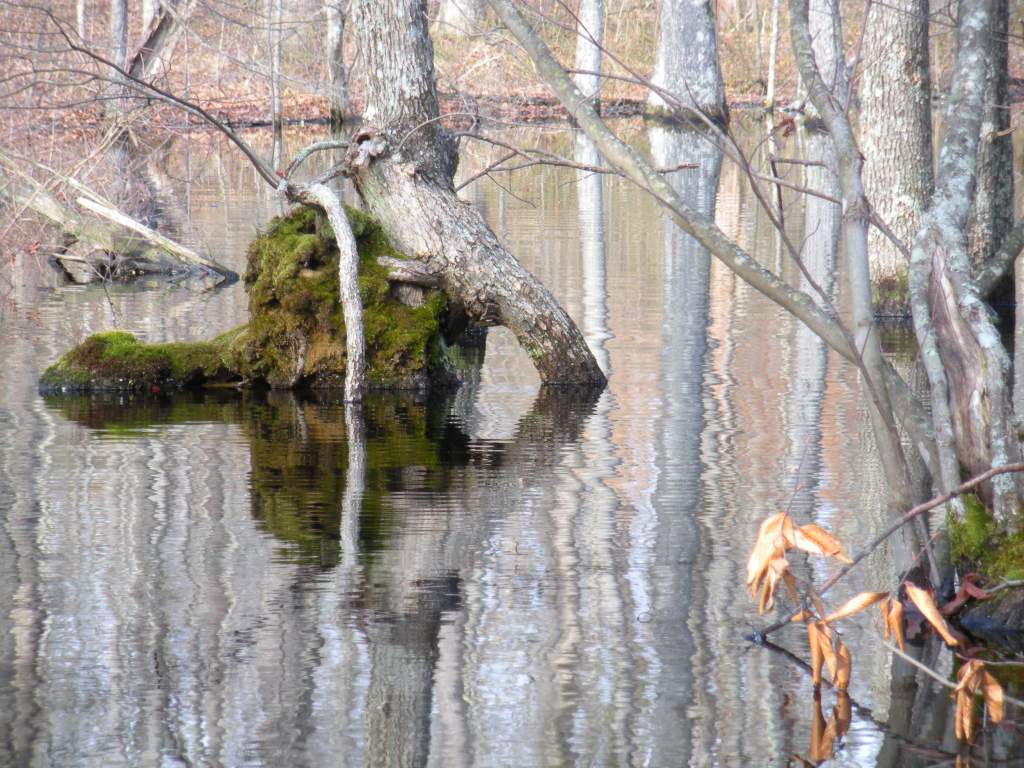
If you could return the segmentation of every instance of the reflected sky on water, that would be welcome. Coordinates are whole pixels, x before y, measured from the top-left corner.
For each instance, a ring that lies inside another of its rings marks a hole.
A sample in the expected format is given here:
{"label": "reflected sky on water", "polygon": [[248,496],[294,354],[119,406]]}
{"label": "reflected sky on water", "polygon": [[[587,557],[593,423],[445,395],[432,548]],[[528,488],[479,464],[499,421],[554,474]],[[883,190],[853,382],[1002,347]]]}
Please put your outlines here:
{"label": "reflected sky on water", "polygon": [[[592,398],[541,392],[528,359],[504,330],[490,332],[483,363],[457,392],[430,398],[374,397],[359,409],[345,408],[335,396],[215,392],[162,399],[39,397],[37,375],[64,349],[95,331],[125,327],[151,342],[207,337],[246,321],[246,296],[238,284],[216,292],[63,286],[33,263],[18,262],[0,322],[0,765],[406,765],[410,766],[785,765],[793,754],[808,755],[816,718],[810,676],[794,657],[750,646],[743,637],[762,622],[744,588],[746,556],[762,519],[784,508],[827,527],[853,550],[884,525],[884,488],[854,375],[800,325],[751,291],[620,178],[547,168],[483,178],[464,190],[516,255],[554,291],[578,323],[609,379],[608,390]],[[881,649],[873,616],[844,630],[854,660],[849,729],[828,766],[927,766],[955,756],[949,696]],[[215,142],[207,149],[177,148],[149,169],[164,226],[242,272],[246,242],[281,205],[233,155]],[[733,164],[702,134],[632,123],[623,128],[661,166],[695,165],[670,177],[685,200],[797,286],[802,280]],[[787,229],[805,248],[808,273],[843,303],[838,210],[820,199],[804,208],[786,193]],[[894,585],[894,551],[883,548],[831,598]],[[594,147],[563,129],[510,135],[595,165]],[[911,650],[943,673],[952,668],[949,653],[930,642]],[[798,134],[789,150],[811,159],[824,158],[821,136]],[[825,190],[832,182],[821,168],[796,166],[791,180]],[[833,566],[795,556],[796,575],[823,581]],[[802,633],[794,628],[776,637],[786,650],[806,658]],[[988,737],[995,756],[1014,754],[1013,730]],[[492,158],[474,148],[459,173],[468,178]],[[763,126],[744,124],[746,145],[759,143]],[[821,723],[835,711],[835,695],[823,692]]]}

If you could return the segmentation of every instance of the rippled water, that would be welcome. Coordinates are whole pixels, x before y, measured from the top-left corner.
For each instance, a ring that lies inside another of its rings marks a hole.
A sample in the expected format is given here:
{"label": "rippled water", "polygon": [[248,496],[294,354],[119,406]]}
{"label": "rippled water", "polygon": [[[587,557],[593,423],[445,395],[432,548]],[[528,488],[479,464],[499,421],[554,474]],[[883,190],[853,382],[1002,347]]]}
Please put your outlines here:
{"label": "rippled water", "polygon": [[[807,750],[818,721],[809,675],[794,657],[749,645],[743,636],[762,622],[744,588],[745,561],[759,522],[782,507],[830,528],[853,550],[884,524],[883,488],[854,374],[796,322],[760,298],[667,222],[651,201],[613,176],[579,178],[563,168],[483,178],[465,190],[515,253],[553,289],[580,325],[609,376],[609,389],[591,401],[540,392],[530,362],[503,330],[490,333],[483,366],[455,394],[423,400],[403,396],[374,398],[357,414],[332,399],[218,392],[161,400],[40,398],[36,377],[61,351],[91,332],[121,326],[153,341],[206,337],[245,321],[246,298],[239,284],[209,295],[169,289],[65,288],[31,262],[15,265],[0,324],[0,765],[426,765],[430,766],[781,765]],[[850,728],[829,765],[925,766],[951,761],[956,751],[948,695],[881,648],[873,617],[844,631],[854,659]],[[208,151],[176,149],[160,167],[165,223],[240,270],[247,240],[281,205],[215,141]],[[715,215],[725,232],[800,284],[735,168],[699,137],[659,128],[626,127],[660,164],[697,163],[673,179],[692,205]],[[836,267],[837,210],[818,199],[803,210],[787,194],[787,228],[805,247],[810,271],[825,283]],[[896,548],[881,551],[832,597],[894,586]],[[539,140],[590,163],[591,151],[565,131],[553,129]],[[952,668],[949,653],[929,642],[913,651],[944,674]],[[1015,754],[1014,729],[1002,729],[985,746],[1004,758]],[[801,631],[778,633],[784,648],[806,658]],[[831,566],[815,561],[796,565],[799,575],[824,580]],[[821,157],[817,138],[800,137],[794,151]],[[794,179],[822,189],[829,181],[818,168]],[[483,152],[465,158],[464,178],[487,163]],[[820,704],[827,720],[837,700],[827,689]]]}

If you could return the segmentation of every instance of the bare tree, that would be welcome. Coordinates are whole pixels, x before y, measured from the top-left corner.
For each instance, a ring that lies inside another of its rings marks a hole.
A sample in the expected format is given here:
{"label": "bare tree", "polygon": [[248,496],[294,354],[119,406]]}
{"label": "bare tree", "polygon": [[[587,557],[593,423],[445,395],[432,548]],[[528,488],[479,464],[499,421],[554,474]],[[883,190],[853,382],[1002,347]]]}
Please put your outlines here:
{"label": "bare tree", "polygon": [[[871,4],[864,39],[864,58],[859,87],[860,103],[860,148],[868,159],[864,172],[865,189],[877,212],[903,244],[912,241],[933,187],[930,75],[928,44],[928,4],[926,0],[896,0],[892,4]],[[869,242],[873,283],[906,275],[909,266],[906,255],[878,230],[872,232]]]}
{"label": "bare tree", "polygon": [[326,23],[326,52],[328,72],[328,98],[331,127],[335,130],[341,126],[345,119],[349,108],[347,74],[344,61],[343,41],[345,20],[343,11],[340,5],[341,0],[325,0],[323,7]]}
{"label": "bare tree", "polygon": [[[986,468],[1007,466],[1020,454],[1016,438],[1010,431],[1015,421],[1007,400],[1009,363],[966,257],[966,217],[972,195],[982,111],[982,91],[991,49],[986,25],[992,0],[963,0],[959,22],[959,53],[952,81],[937,189],[914,247],[911,274],[915,325],[929,377],[932,414],[928,418],[905,383],[882,357],[871,315],[867,236],[872,211],[863,190],[861,155],[852,131],[843,87],[827,83],[816,59],[807,0],[790,1],[791,42],[800,73],[815,108],[833,140],[844,213],[842,231],[852,305],[849,330],[840,321],[837,311],[829,306],[818,308],[813,297],[788,285],[748,256],[707,218],[688,206],[645,159],[615,136],[587,102],[534,31],[523,20],[511,0],[490,0],[492,6],[531,58],[538,72],[613,167],[653,195],[682,227],[739,276],[799,318],[841,356],[858,365],[866,387],[874,431],[896,507],[906,507],[918,494],[910,481],[910,461],[903,451],[896,428],[897,419],[911,434],[917,459],[926,465],[940,489],[956,488],[962,470],[976,476]],[[980,492],[1005,528],[1020,526],[1014,511],[1020,497],[1012,477],[999,475]],[[671,106],[684,113],[689,107],[680,100]],[[671,104],[673,95],[659,88],[662,99]],[[790,244],[790,254],[801,263],[799,251]],[[749,179],[757,192],[757,179],[751,170]],[[758,197],[771,214],[763,190]],[[838,80],[840,55],[833,73]]]}
{"label": "bare tree", "polygon": [[428,32],[424,0],[353,0],[352,9],[357,41],[364,58],[365,96],[364,127],[352,147],[358,154],[350,173],[362,198],[395,244],[436,278],[451,300],[471,321],[485,326],[502,324],[513,332],[534,363],[545,384],[602,385],[606,380],[578,328],[549,291],[502,246],[475,208],[457,199],[451,183],[457,163],[456,143],[440,122],[433,66],[433,48]]}
{"label": "bare tree", "polygon": [[577,71],[575,78],[576,85],[588,97],[599,103],[601,86],[601,53],[603,44],[604,10],[603,0],[581,0],[577,17],[576,34],[575,67]]}
{"label": "bare tree", "polygon": [[991,259],[1013,226],[1014,194],[1013,152],[1010,108],[1008,91],[1009,9],[1007,0],[995,0],[991,26],[991,55],[985,76],[983,97],[984,111],[981,129],[981,143],[979,147],[976,190],[968,222],[969,253],[973,264],[978,267]]}
{"label": "bare tree", "polygon": [[[661,0],[659,7],[659,30],[654,71],[651,80],[659,88],[669,92],[681,106],[689,110],[703,113],[723,122],[727,117],[724,86],[719,61],[715,16],[709,0]],[[667,103],[659,91],[653,91],[648,102],[655,112],[666,109]]]}

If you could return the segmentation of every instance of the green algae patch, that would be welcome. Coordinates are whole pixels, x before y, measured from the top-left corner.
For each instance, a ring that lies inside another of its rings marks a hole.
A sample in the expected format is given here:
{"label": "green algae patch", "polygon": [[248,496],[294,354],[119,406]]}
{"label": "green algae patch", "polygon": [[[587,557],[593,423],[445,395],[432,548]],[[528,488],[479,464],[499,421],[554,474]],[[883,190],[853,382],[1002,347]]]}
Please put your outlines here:
{"label": "green algae patch", "polygon": [[44,372],[40,384],[42,391],[102,391],[117,390],[128,391],[177,389],[199,382],[227,381],[236,375],[233,371],[237,366],[231,347],[239,331],[235,330],[222,335],[210,341],[157,344],[142,344],[132,334],[120,331],[95,334],[62,356]]}
{"label": "green algae patch", "polygon": [[[164,390],[238,382],[266,384],[273,388],[331,388],[343,386],[346,366],[345,323],[338,295],[338,253],[329,223],[312,208],[301,207],[273,220],[249,245],[244,282],[250,301],[250,323],[208,341],[145,345],[126,332],[97,333],[61,357],[43,375],[39,388],[44,392],[63,392]],[[447,299],[440,291],[423,291],[413,307],[397,299],[388,280],[388,270],[377,262],[379,257],[404,258],[391,247],[379,225],[364,213],[348,208],[347,213],[357,242],[369,381],[371,388],[425,390],[433,384],[453,382],[453,367],[442,329],[447,310]]]}

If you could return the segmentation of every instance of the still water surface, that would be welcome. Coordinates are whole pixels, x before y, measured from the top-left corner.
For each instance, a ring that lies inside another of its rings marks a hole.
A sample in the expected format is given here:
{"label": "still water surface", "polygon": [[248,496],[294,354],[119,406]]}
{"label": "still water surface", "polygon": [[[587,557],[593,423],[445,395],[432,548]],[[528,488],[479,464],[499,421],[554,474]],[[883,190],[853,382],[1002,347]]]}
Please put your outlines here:
{"label": "still water surface", "polygon": [[[818,716],[809,675],[792,657],[750,646],[742,637],[761,621],[744,587],[746,557],[761,519],[785,507],[832,530],[852,550],[883,526],[883,487],[854,374],[797,323],[757,296],[663,218],[653,202],[618,180],[554,168],[477,181],[463,191],[521,260],[550,286],[580,325],[609,377],[609,389],[591,400],[540,393],[530,362],[503,330],[490,333],[483,364],[454,395],[375,397],[357,418],[331,397],[219,392],[158,400],[39,397],[36,377],[60,352],[90,333],[119,326],[152,342],[207,337],[245,321],[246,298],[240,284],[213,293],[62,286],[34,263],[16,263],[0,324],[0,765],[775,766],[808,752]],[[956,753],[949,696],[881,648],[873,615],[844,630],[854,661],[851,726],[827,766],[918,766],[948,764]],[[165,190],[165,223],[242,272],[245,244],[281,205],[224,147],[173,151],[152,172]],[[694,207],[714,214],[725,233],[800,284],[735,168],[703,139],[663,128],[631,127],[633,138],[663,166],[696,163],[673,180]],[[816,199],[804,209],[788,198],[787,228],[805,247],[810,272],[831,291],[839,220],[834,206]],[[896,550],[881,550],[833,598],[893,587]],[[596,163],[589,147],[560,129],[539,138],[550,148]],[[929,642],[913,651],[944,674],[952,668],[949,653]],[[984,745],[1003,759],[1017,754],[1012,729],[1003,729]],[[793,150],[813,159],[825,152],[814,137],[798,136]],[[800,560],[797,574],[822,581],[833,566]],[[811,166],[793,180],[826,190],[831,180]],[[806,658],[802,632],[788,629],[778,642]],[[469,153],[462,177],[484,167],[487,156]],[[819,704],[827,721],[837,699],[826,689]]]}

